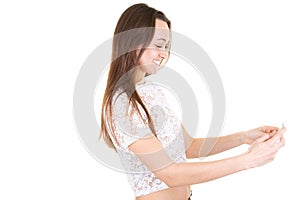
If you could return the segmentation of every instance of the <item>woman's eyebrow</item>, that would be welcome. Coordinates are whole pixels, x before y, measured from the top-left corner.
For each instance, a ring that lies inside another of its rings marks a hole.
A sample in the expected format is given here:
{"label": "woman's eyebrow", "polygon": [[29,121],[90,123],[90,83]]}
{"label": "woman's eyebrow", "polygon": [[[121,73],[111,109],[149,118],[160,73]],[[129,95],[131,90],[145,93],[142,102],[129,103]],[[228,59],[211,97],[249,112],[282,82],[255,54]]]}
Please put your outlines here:
{"label": "woman's eyebrow", "polygon": [[168,41],[164,38],[159,38],[156,40],[161,40],[165,42]]}

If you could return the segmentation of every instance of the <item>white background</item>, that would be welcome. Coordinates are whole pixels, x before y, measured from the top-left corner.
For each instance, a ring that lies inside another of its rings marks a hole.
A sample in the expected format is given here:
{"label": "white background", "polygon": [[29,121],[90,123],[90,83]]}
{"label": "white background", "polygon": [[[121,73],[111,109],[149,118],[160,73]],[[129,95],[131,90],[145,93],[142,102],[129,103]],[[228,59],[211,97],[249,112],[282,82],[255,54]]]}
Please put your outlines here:
{"label": "white background", "polygon": [[[0,172],[0,199],[135,199],[125,176],[98,163],[84,148],[77,133],[72,111],[73,92],[77,74],[88,55],[99,45],[112,36],[118,18],[125,9],[137,1],[47,1],[13,1],[0,2],[0,89],[1,93],[0,116],[0,153],[1,157]],[[222,135],[267,124],[280,126],[283,121],[287,127],[286,145],[278,154],[274,162],[263,167],[242,172],[217,180],[193,186],[193,199],[258,199],[287,198],[300,199],[296,186],[300,177],[297,145],[299,138],[299,78],[300,28],[300,7],[296,0],[274,1],[212,1],[180,1],[145,1],[151,6],[163,11],[172,21],[174,30],[187,36],[203,47],[215,64],[222,78],[225,89],[227,104],[226,119]],[[242,147],[235,151],[227,152],[217,158],[243,152],[247,149]]]}

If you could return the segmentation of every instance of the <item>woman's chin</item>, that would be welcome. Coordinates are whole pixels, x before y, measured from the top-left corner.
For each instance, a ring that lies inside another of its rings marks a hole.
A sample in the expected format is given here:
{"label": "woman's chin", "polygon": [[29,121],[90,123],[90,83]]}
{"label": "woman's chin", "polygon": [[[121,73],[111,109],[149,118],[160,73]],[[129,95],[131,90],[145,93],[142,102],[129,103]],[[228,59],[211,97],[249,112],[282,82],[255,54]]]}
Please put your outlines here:
{"label": "woman's chin", "polygon": [[152,70],[147,72],[146,74],[148,75],[155,74],[157,73],[158,69],[152,69]]}
{"label": "woman's chin", "polygon": [[150,73],[152,74],[156,74],[158,70],[156,69],[155,69]]}

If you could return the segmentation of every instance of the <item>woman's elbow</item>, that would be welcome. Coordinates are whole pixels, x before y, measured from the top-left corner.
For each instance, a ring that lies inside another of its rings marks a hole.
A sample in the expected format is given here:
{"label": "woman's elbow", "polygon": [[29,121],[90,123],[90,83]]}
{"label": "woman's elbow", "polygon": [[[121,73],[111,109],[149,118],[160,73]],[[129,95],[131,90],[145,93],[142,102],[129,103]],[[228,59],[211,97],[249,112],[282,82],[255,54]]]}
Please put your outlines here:
{"label": "woman's elbow", "polygon": [[177,172],[178,170],[176,169],[178,164],[174,163],[170,165],[169,166],[162,169],[160,169],[154,172],[155,176],[159,178],[162,181],[169,187],[172,188],[172,187],[176,187],[180,186],[179,179],[180,181],[180,177],[178,177],[179,173]]}

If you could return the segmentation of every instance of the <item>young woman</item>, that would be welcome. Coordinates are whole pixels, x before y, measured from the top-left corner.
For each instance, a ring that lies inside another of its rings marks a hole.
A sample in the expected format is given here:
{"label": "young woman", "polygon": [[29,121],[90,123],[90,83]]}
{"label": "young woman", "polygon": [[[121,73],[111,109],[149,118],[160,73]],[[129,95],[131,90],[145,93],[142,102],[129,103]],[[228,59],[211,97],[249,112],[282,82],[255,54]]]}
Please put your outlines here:
{"label": "young woman", "polygon": [[[266,126],[217,138],[191,138],[179,120],[175,116],[160,85],[146,81],[145,76],[157,73],[163,62],[168,59],[171,40],[171,23],[163,13],[143,4],[137,4],[128,8],[121,16],[115,29],[112,52],[112,58],[105,92],[103,100],[101,122],[101,133],[99,137],[103,137],[107,144],[118,152],[124,168],[127,172],[129,182],[135,194],[137,200],[186,200],[191,198],[190,185],[206,182],[244,170],[263,165],[273,160],[277,152],[284,144],[283,133],[286,131],[284,127],[280,129],[276,127]],[[248,151],[241,155],[221,160],[206,162],[186,162],[186,158],[196,158],[216,154],[241,145],[246,144],[251,145]],[[202,153],[203,144],[210,141],[214,144],[207,155]]]}

